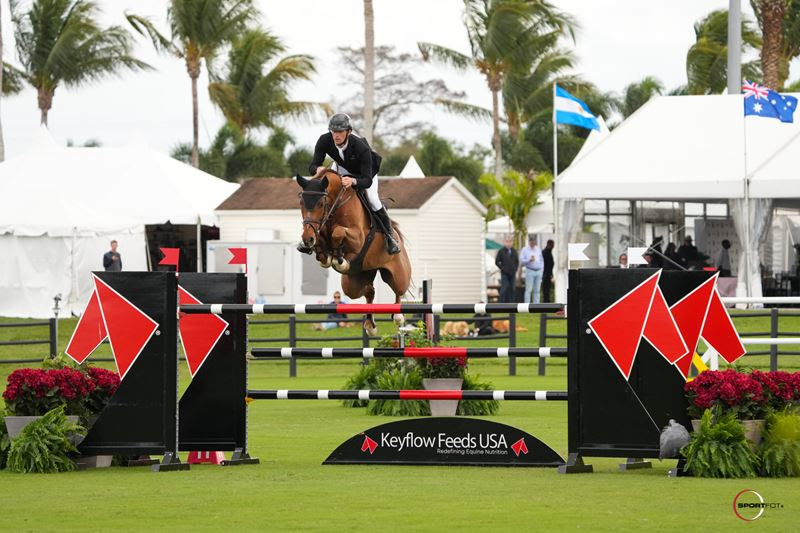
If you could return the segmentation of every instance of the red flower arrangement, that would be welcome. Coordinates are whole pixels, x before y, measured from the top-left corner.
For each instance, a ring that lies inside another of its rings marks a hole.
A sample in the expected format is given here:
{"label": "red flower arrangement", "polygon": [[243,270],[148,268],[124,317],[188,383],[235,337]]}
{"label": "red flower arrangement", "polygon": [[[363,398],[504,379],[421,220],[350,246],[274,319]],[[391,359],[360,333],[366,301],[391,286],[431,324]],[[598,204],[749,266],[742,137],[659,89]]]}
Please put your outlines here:
{"label": "red flower arrangement", "polygon": [[9,375],[7,386],[2,395],[9,413],[18,416],[35,416],[42,415],[59,406],[65,405],[65,413],[83,415],[87,410],[92,414],[99,412],[119,385],[119,377],[114,373],[103,369],[90,367],[87,374],[72,368],[46,369],[36,369],[28,368],[16,370]]}
{"label": "red flower arrangement", "polygon": [[120,383],[120,379],[117,373],[98,367],[88,367],[88,379],[93,383],[94,387],[87,399],[86,404],[89,411],[93,414],[98,414],[107,404],[112,395],[115,393]]}
{"label": "red flower arrangement", "polygon": [[706,371],[685,385],[685,391],[690,404],[688,411],[690,416],[699,420],[705,410],[716,406],[725,411],[734,411],[739,419],[751,419],[764,418],[770,410],[781,409],[791,403],[800,403],[800,373],[791,374],[786,372],[770,372],[766,373],[755,370],[751,373],[744,373],[729,369],[724,371]]}

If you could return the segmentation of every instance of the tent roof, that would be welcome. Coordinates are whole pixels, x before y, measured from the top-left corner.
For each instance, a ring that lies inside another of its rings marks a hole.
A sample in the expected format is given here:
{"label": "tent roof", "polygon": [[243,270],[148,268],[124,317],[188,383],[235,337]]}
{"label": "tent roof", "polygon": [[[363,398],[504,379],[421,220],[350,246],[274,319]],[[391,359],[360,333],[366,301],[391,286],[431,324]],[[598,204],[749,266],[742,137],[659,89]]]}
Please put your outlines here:
{"label": "tent roof", "polygon": [[723,199],[744,197],[744,176],[752,173],[751,197],[770,197],[779,192],[786,195],[800,196],[800,182],[792,183],[791,192],[775,184],[789,181],[789,159],[794,159],[794,169],[800,165],[800,154],[788,148],[784,151],[787,162],[776,162],[776,151],[787,142],[793,142],[800,134],[800,115],[795,124],[786,124],[774,119],[743,116],[743,95],[709,95],[705,96],[663,96],[652,99],[568,168],[558,177],[557,194],[561,198],[648,199]]}
{"label": "tent roof", "polygon": [[67,148],[56,145],[45,131],[34,147],[20,155],[0,164],[0,233],[35,236],[47,233],[53,236],[100,231],[117,231],[147,224],[171,223],[178,224],[196,224],[199,218],[204,225],[216,224],[213,209],[239,186],[200,171],[147,147],[143,142],[134,142],[119,148]]}

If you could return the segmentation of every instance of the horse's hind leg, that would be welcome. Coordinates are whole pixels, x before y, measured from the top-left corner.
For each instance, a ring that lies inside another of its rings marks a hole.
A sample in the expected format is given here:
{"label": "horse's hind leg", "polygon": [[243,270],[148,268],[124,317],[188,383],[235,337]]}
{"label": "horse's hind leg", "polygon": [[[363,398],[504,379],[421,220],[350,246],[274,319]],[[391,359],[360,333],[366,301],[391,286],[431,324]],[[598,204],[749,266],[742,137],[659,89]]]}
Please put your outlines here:
{"label": "horse's hind leg", "polygon": [[[367,304],[372,304],[375,296],[375,291],[373,282],[376,272],[375,270],[360,272],[358,275],[343,275],[341,279],[342,287],[343,292],[351,299],[357,299],[364,296]],[[365,315],[364,328],[369,335],[376,336],[378,332],[372,313]]]}
{"label": "horse's hind leg", "polygon": [[[402,296],[405,294],[408,289],[410,283],[408,280],[400,279],[400,276],[395,276],[394,272],[388,268],[381,268],[380,273],[382,280],[392,289],[395,294],[395,304],[400,304]],[[405,324],[405,316],[401,313],[393,314],[394,323],[399,327]]]}

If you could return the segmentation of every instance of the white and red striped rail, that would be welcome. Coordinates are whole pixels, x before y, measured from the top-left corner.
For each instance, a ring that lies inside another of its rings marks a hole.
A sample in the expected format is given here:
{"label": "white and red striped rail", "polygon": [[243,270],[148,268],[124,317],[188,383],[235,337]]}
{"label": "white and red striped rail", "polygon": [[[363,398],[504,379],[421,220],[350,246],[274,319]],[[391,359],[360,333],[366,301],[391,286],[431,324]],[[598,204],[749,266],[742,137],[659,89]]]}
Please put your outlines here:
{"label": "white and red striped rail", "polygon": [[525,313],[550,313],[562,310],[564,306],[560,304],[538,304],[492,303],[470,304],[432,304],[402,303],[400,304],[189,304],[180,306],[180,311],[184,313],[210,313],[214,314],[233,313],[260,314],[416,314],[422,313],[443,314]]}
{"label": "white and red striped rail", "polygon": [[254,400],[261,399],[306,400],[499,400],[554,401],[565,401],[569,398],[567,391],[522,390],[518,391],[488,390],[247,390],[247,397]]}
{"label": "white and red striped rail", "polygon": [[454,358],[458,357],[479,358],[534,357],[567,357],[567,348],[547,347],[520,348],[514,347],[487,348],[481,347],[476,348],[454,347],[416,347],[392,348],[285,348],[253,348],[251,352],[252,356],[259,359],[298,358],[428,358]]}

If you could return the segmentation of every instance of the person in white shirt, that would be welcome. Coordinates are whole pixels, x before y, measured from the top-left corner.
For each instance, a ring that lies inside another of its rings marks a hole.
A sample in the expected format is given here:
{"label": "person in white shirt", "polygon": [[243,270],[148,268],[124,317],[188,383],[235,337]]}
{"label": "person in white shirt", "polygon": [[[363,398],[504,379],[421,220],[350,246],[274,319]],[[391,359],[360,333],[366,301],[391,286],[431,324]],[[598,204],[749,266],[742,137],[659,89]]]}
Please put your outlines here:
{"label": "person in white shirt", "polygon": [[544,262],[541,250],[538,246],[534,235],[529,236],[528,245],[522,249],[520,256],[520,262],[523,267],[525,275],[525,288],[524,303],[531,303],[531,294],[533,294],[533,303],[536,304],[540,303],[540,290],[543,272]]}

